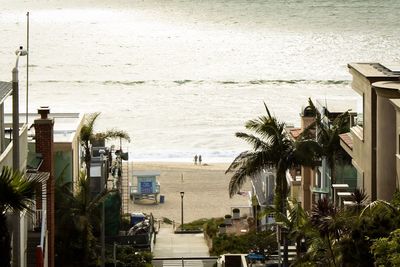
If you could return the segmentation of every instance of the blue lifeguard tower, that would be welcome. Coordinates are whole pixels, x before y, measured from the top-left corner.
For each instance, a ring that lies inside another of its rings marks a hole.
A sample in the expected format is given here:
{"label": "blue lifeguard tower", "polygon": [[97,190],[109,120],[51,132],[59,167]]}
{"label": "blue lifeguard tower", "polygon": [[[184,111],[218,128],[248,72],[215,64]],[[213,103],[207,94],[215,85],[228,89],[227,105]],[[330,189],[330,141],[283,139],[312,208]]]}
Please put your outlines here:
{"label": "blue lifeguard tower", "polygon": [[156,177],[160,177],[160,172],[154,171],[135,171],[131,177],[130,186],[130,192],[131,198],[134,202],[139,200],[146,199],[154,200],[155,203],[158,203],[158,196],[160,192],[160,184]]}

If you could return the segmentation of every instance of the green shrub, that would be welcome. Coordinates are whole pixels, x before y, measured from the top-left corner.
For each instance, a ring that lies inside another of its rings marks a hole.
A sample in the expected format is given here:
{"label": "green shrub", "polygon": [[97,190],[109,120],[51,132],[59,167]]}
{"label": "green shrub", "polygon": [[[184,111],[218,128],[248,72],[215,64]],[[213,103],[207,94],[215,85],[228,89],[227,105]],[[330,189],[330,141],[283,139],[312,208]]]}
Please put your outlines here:
{"label": "green shrub", "polygon": [[222,218],[212,218],[207,221],[204,226],[204,230],[208,237],[212,239],[212,238],[216,236],[218,231],[218,226],[224,222],[224,219]]}
{"label": "green shrub", "polygon": [[163,223],[170,224],[172,224],[174,222],[168,218],[164,217],[162,219]]}
{"label": "green shrub", "polygon": [[[151,264],[153,257],[152,253],[147,251],[140,251],[132,246],[118,245],[116,251],[117,266],[144,267],[148,267],[152,266]],[[106,266],[114,266],[114,262],[112,258],[112,250],[110,247],[107,251],[107,259]]]}
{"label": "green shrub", "polygon": [[213,239],[213,244],[212,249],[210,252],[211,255],[219,255],[229,253],[247,253],[251,250],[258,249],[265,250],[267,255],[271,255],[275,251],[277,250],[277,245],[275,233],[270,231],[262,232],[253,232],[255,231],[242,235],[225,235],[215,236]]}

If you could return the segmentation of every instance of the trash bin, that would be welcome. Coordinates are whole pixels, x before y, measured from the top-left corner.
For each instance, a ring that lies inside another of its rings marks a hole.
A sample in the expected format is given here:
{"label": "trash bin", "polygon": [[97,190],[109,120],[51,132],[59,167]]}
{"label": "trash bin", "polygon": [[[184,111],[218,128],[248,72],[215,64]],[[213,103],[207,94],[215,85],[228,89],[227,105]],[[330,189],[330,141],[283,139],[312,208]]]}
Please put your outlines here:
{"label": "trash bin", "polygon": [[164,203],[165,199],[165,196],[164,195],[160,195],[160,201],[158,202],[163,203]]}
{"label": "trash bin", "polygon": [[142,213],[131,213],[131,226],[135,226],[134,225],[145,220],[145,215]]}

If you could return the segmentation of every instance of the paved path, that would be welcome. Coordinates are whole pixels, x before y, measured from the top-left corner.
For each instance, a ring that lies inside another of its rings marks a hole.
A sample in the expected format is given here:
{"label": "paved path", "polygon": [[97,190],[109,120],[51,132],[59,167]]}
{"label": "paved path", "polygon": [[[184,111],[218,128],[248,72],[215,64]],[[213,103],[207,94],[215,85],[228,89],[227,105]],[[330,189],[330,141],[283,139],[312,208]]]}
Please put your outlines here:
{"label": "paved path", "polygon": [[155,257],[205,257],[209,256],[208,248],[205,240],[202,233],[196,234],[174,234],[172,226],[173,225],[161,224],[161,228],[160,228],[156,238],[156,242],[153,253]]}

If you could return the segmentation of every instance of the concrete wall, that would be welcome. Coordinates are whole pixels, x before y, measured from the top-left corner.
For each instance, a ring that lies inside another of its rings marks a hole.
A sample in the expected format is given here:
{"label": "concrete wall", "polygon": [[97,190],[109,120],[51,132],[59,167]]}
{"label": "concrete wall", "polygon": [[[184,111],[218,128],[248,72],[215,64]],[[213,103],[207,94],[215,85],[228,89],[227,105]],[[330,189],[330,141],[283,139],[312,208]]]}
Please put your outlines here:
{"label": "concrete wall", "polygon": [[349,71],[353,76],[352,87],[359,95],[363,96],[363,108],[364,120],[363,127],[353,127],[351,131],[353,138],[353,164],[364,183],[364,188],[372,201],[379,199],[390,200],[394,189],[396,188],[397,164],[395,144],[397,144],[395,111],[389,100],[392,98],[399,98],[400,85],[399,80],[399,75],[379,63],[355,63],[348,65]]}
{"label": "concrete wall", "polygon": [[376,97],[375,93],[371,88],[371,83],[367,78],[357,71],[351,68],[350,67],[350,72],[353,76],[352,87],[358,94],[363,97],[363,122],[363,127],[358,126],[352,127],[351,131],[353,138],[353,162],[355,163],[357,171],[364,176],[364,188],[363,188],[371,199],[376,199],[376,176],[375,172],[376,158],[374,149],[376,140],[373,140],[372,132],[375,131],[375,126],[376,100],[375,102]]}
{"label": "concrete wall", "polygon": [[377,198],[390,201],[396,188],[396,148],[395,144],[397,143],[396,132],[396,112],[394,106],[391,105],[390,98],[400,98],[400,93],[396,90],[380,89],[380,83],[374,83],[373,86],[378,95],[377,100]]}

